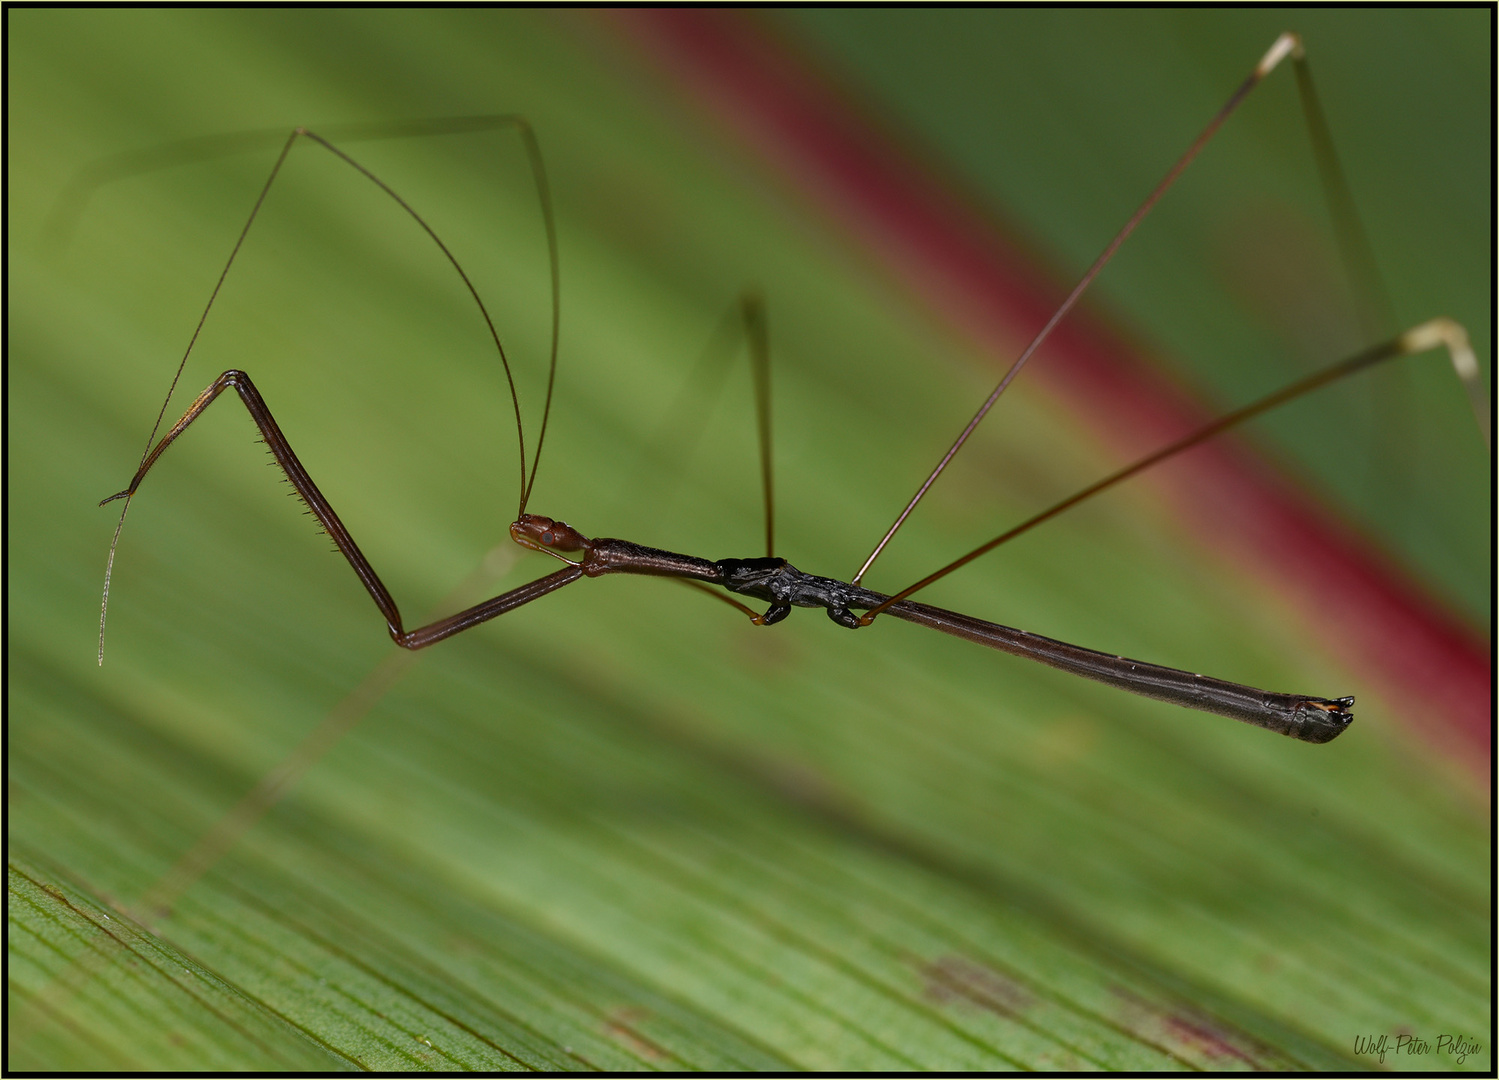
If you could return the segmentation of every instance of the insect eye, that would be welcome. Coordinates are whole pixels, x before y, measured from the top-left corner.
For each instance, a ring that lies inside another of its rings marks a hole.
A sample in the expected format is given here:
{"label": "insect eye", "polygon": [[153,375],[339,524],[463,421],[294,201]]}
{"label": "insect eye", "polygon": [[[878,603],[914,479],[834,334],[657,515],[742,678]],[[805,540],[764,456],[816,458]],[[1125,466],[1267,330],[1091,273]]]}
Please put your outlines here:
{"label": "insect eye", "polygon": [[556,545],[556,539],[554,533],[549,530],[542,533],[539,541],[545,546],[551,547]]}

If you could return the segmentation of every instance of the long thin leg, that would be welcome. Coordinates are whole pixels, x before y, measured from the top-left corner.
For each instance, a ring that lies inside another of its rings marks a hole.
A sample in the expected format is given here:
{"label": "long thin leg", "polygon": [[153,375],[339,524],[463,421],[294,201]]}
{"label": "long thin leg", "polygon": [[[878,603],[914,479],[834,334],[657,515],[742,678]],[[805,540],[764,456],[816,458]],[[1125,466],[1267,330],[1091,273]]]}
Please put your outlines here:
{"label": "long thin leg", "polygon": [[1302,53],[1301,41],[1296,35],[1287,33],[1278,38],[1255,68],[1145,199],[1141,205],[1108,244],[1052,315],[1007,370],[998,383],[916,491],[850,581],[857,585],[904,522],[1041,345],[1074,306],[1118,250],[1254,87],[1287,56]]}
{"label": "long thin leg", "polygon": [[766,536],[766,557],[775,557],[772,429],[772,403],[770,383],[770,350],[765,300],[758,292],[748,291],[741,297],[740,306],[749,350],[755,397]]}
{"label": "long thin leg", "polygon": [[[153,443],[188,360],[239,253],[296,141],[304,137],[329,151],[382,190],[429,236],[464,284],[485,323],[505,373],[514,412],[519,453],[520,483],[518,516],[523,515],[534,481],[548,423],[555,380],[560,322],[560,277],[558,248],[548,180],[537,140],[525,118],[510,114],[387,123],[343,125],[328,130],[350,140],[457,134],[512,127],[518,133],[530,166],[546,230],[551,278],[551,339],[547,387],[540,428],[528,471],[520,403],[509,360],[485,305],[461,265],[428,223],[389,185],[323,136],[300,127],[281,139],[280,152],[232,248],[179,363],[146,444],[138,477],[144,474]],[[184,142],[107,159],[74,178],[55,208],[52,225],[65,232],[70,215],[75,217],[94,189],[119,177],[180,161],[209,157],[253,146],[273,133],[261,131]],[[116,526],[107,561],[100,615],[98,662],[103,663],[103,645],[114,556],[129,505],[127,501]]]}
{"label": "long thin leg", "polygon": [[132,497],[149,471],[171,443],[228,387],[235,388],[283,473],[354,570],[385,617],[393,641],[405,648],[418,650],[527,603],[575,581],[585,573],[575,564],[423,627],[406,632],[396,602],[291,447],[249,376],[244,371],[230,370],[221,374],[199,395],[177,423],[151,449],[127,488],[101,501],[100,505]]}
{"label": "long thin leg", "polygon": [[765,299],[758,289],[746,289],[723,315],[683,387],[664,414],[664,419],[650,442],[647,459],[660,467],[671,467],[691,457],[704,432],[714,402],[718,401],[742,339],[747,348],[755,406],[765,530],[765,555],[775,557],[775,549],[770,351]]}
{"label": "long thin leg", "polygon": [[860,625],[869,625],[875,617],[906,598],[1001,545],[1114,486],[1229,429],[1303,395],[1384,361],[1444,347],[1470,401],[1479,433],[1488,447],[1492,435],[1489,402],[1483,391],[1478,365],[1464,328],[1450,320],[1439,318],[1417,326],[1393,339],[1357,353],[1224,416],[1092,484],[985,543],[883,601],[860,617]]}

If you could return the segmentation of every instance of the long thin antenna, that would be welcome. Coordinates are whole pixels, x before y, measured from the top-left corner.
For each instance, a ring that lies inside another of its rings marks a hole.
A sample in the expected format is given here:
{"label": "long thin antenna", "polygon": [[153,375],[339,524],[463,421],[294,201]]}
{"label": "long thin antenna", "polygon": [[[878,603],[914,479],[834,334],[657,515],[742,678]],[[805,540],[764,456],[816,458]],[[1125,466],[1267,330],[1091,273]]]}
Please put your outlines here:
{"label": "long thin antenna", "polygon": [[[535,182],[546,231],[551,277],[551,336],[546,397],[535,451],[528,471],[519,396],[509,360],[492,319],[477,290],[454,255],[424,218],[383,180],[324,137],[304,127],[296,127],[286,139],[219,276],[178,365],[144,449],[141,463],[144,467],[174,392],[204,325],[245,240],[297,138],[304,136],[329,151],[375,184],[394,201],[426,232],[459,276],[479,310],[502,363],[513,406],[519,453],[520,492],[518,517],[523,513],[534,481],[549,418],[558,356],[560,327],[560,277],[559,252],[548,180],[537,140],[527,120],[514,114],[381,124],[343,125],[329,129],[350,140],[464,133],[514,126],[520,135]],[[89,169],[87,180],[69,186],[72,198],[54,226],[63,234],[98,185],[153,166],[150,150],[110,158],[105,167]],[[264,131],[173,144],[163,149],[172,163],[241,149],[265,137]],[[109,497],[125,499],[109,550],[102,596],[97,660],[102,667],[104,638],[114,559],[132,492]]]}
{"label": "long thin antenna", "polygon": [[[205,323],[251,227],[256,219],[273,184],[299,133],[295,130],[285,141],[270,174],[257,197],[250,214],[237,238],[185,349],[144,447],[141,462],[143,467],[149,455],[173,394]],[[102,666],[109,594],[114,560],[118,543],[130,502],[128,495],[124,501],[108,553],[105,578],[102,594],[97,657],[98,664]]]}

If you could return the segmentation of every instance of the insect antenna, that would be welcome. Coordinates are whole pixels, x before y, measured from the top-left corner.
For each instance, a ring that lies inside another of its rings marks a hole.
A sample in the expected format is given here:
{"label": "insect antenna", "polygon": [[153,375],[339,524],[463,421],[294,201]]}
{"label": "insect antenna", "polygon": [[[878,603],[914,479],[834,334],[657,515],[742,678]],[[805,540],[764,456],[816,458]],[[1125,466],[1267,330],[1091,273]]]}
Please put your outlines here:
{"label": "insect antenna", "polygon": [[[528,122],[520,116],[507,114],[373,125],[347,125],[330,129],[348,140],[436,135],[514,128],[520,136],[533,177],[545,224],[550,270],[551,316],[547,387],[536,447],[528,468],[521,409],[512,368],[490,313],[462,265],[426,220],[387,183],[324,136],[299,126],[287,136],[219,275],[180,360],[145,445],[140,465],[129,487],[101,501],[100,505],[124,500],[108,552],[101,604],[97,659],[102,666],[104,637],[115,553],[133,493],[154,459],[153,447],[171,399],[213,306],[295,142],[304,136],[362,174],[390,198],[428,235],[460,278],[478,308],[501,361],[512,401],[519,453],[519,514],[524,512],[535,477],[548,422],[555,380],[560,326],[560,276],[558,247],[550,189],[538,142]],[[151,166],[153,151],[139,151],[87,167],[68,186],[48,222],[55,235],[67,234],[67,215],[78,213],[95,187]],[[240,149],[264,137],[263,131],[169,144],[164,155],[173,163]]]}

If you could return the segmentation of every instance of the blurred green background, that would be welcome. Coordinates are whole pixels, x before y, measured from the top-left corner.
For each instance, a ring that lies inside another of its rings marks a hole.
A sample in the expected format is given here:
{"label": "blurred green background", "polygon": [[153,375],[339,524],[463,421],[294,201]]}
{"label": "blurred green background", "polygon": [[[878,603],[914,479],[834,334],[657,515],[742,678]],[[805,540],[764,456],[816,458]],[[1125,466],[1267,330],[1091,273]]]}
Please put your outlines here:
{"label": "blurred green background", "polygon": [[[1348,1066],[1355,1035],[1477,1032],[1488,1015],[1488,813],[1460,768],[1414,745],[1380,700],[1286,624],[1284,603],[1178,534],[1145,493],[1086,508],[932,599],[1057,637],[1271,686],[1360,695],[1359,727],[1326,749],[1085,685],[898,624],[852,637],[809,612],[766,632],[663,582],[589,581],[425,653],[344,740],[142,935],[121,914],[393,651],[367,595],[289,500],[237,405],[218,404],[142,487],[119,550],[104,669],[94,666],[94,615],[113,514],[92,504],[127,481],[170,374],[275,153],[275,146],[127,177],[95,191],[62,241],[42,228],[68,180],[93,161],[190,137],[322,123],[516,111],[538,130],[554,186],[563,273],[563,364],[534,509],[584,529],[710,556],[758,553],[753,422],[740,372],[687,461],[651,454],[678,388],[738,290],[753,282],[770,298],[782,550],[805,570],[848,574],[991,377],[994,358],[975,355],[747,150],[721,137],[605,18],[500,12],[9,12],[11,1068],[898,1068]],[[202,335],[174,409],[228,366],[249,370],[293,443],[413,622],[482,564],[492,592],[551,571],[545,559],[491,554],[514,511],[515,451],[503,383],[472,308],[424,238],[327,155],[299,147]],[[1062,278],[1077,271],[1275,33],[1228,16],[1036,19],[799,14],[778,26],[868,94],[931,162],[986,190]],[[1302,24],[1354,185],[1389,182],[1366,209],[1403,318],[1450,313],[1488,341],[1487,211],[1489,149],[1459,106],[1486,117],[1486,40],[1454,14],[1403,24],[1357,15]],[[1261,200],[1294,226],[1318,211],[1287,84],[1268,93],[1106,279],[1101,307],[1174,358],[1226,358],[1191,375],[1236,401],[1283,378],[1265,357],[1312,319],[1299,350],[1318,354],[1317,293],[1290,329],[1265,312],[1273,252],[1233,263],[1239,207]],[[534,433],[547,331],[545,246],[522,156],[510,138],[361,143],[349,148],[426,214],[476,280],[518,365]],[[894,586],[1109,467],[1093,438],[1033,387],[1021,385],[975,457],[940,487],[871,584]],[[1449,462],[1391,486],[1362,440],[1344,499],[1368,507],[1392,547],[1435,531],[1451,550],[1409,543],[1411,570],[1474,612],[1489,594],[1482,456],[1453,417],[1450,381],[1413,371],[1408,437]],[[1384,406],[1356,389],[1334,408],[1362,432]]]}

